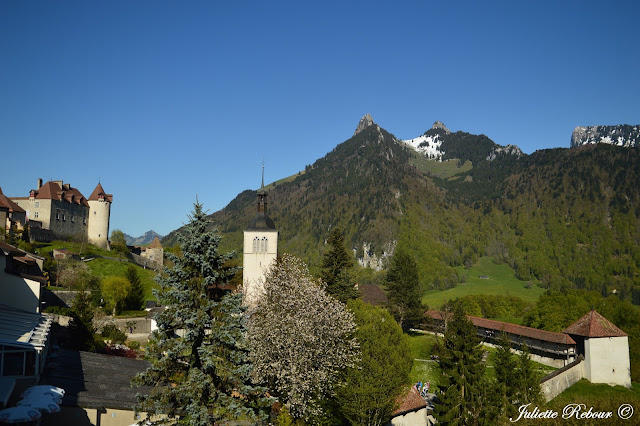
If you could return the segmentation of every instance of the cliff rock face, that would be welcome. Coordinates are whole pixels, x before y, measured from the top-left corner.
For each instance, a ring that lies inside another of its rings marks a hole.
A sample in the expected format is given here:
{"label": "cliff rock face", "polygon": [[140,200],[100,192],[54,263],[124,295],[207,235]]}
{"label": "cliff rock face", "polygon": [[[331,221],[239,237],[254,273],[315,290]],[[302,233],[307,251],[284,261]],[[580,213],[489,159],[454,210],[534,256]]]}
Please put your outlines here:
{"label": "cliff rock face", "polygon": [[614,126],[592,126],[584,127],[580,126],[575,128],[572,134],[570,147],[573,148],[588,144],[601,143],[605,143],[625,147],[633,147],[640,146],[640,125],[630,126],[632,125],[616,125]]}
{"label": "cliff rock face", "polygon": [[366,115],[362,117],[354,133],[354,136],[358,134],[368,127],[373,125],[375,124],[370,114],[367,113]]}

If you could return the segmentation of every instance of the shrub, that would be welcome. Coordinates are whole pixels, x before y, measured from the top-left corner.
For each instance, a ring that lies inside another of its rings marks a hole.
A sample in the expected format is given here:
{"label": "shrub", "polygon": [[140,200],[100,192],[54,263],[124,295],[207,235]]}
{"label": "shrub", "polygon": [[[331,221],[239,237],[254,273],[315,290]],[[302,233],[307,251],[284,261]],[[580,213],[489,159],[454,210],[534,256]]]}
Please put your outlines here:
{"label": "shrub", "polygon": [[65,316],[71,316],[72,312],[71,308],[66,307],[62,306],[48,306],[44,308],[44,313],[48,313],[53,314]]}
{"label": "shrub", "polygon": [[125,333],[118,329],[115,324],[110,323],[104,326],[101,335],[105,338],[110,340],[114,343],[120,343],[120,344],[125,342],[127,337]]}
{"label": "shrub", "polygon": [[137,350],[139,349],[141,345],[140,342],[136,341],[128,341],[126,344],[129,348],[133,350]]}

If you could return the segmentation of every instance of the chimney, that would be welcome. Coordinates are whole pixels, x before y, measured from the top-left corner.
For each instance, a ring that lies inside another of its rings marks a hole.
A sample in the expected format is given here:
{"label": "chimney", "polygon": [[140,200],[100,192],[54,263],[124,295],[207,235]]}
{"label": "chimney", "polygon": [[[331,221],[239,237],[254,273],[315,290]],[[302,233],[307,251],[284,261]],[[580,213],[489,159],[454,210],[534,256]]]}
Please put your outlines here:
{"label": "chimney", "polygon": [[35,189],[39,190],[41,187],[43,183],[43,179],[42,178],[38,178],[37,183],[37,188]]}

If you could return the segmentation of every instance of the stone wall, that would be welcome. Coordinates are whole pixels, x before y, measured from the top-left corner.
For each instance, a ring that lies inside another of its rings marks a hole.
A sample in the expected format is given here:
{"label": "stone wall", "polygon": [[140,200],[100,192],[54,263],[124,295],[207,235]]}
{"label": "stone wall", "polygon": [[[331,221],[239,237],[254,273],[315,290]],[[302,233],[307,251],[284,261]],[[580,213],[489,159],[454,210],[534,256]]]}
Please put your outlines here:
{"label": "stone wall", "polygon": [[154,270],[158,272],[162,270],[162,265],[153,260],[148,259],[139,255],[130,252],[131,259],[134,263],[145,268]]}
{"label": "stone wall", "polygon": [[547,402],[551,400],[574,384],[581,380],[584,376],[583,368],[584,366],[584,358],[581,354],[577,360],[560,369],[557,370],[541,379],[541,392]]}
{"label": "stone wall", "polygon": [[127,326],[128,322],[134,323],[135,327],[134,326],[133,334],[147,334],[151,333],[151,319],[147,318],[117,318],[112,320],[114,324],[122,331],[130,335],[130,330]]}

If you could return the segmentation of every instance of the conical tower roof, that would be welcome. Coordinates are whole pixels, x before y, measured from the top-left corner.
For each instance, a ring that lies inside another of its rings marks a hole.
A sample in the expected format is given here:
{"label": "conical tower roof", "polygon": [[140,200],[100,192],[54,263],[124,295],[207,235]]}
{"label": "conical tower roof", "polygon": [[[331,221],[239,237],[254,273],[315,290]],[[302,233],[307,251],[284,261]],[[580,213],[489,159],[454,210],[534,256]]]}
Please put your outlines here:
{"label": "conical tower roof", "polygon": [[622,337],[628,335],[596,311],[592,310],[572,324],[563,331],[564,333],[588,337]]}
{"label": "conical tower roof", "polygon": [[98,183],[98,184],[92,193],[88,200],[96,201],[99,200],[101,195],[107,200],[107,201],[112,202],[112,194],[106,194],[106,193],[100,183]]}

